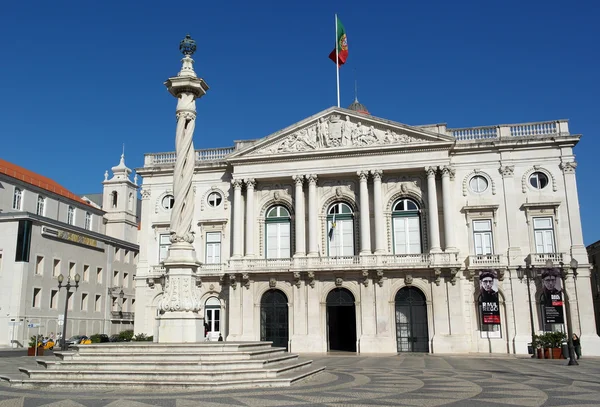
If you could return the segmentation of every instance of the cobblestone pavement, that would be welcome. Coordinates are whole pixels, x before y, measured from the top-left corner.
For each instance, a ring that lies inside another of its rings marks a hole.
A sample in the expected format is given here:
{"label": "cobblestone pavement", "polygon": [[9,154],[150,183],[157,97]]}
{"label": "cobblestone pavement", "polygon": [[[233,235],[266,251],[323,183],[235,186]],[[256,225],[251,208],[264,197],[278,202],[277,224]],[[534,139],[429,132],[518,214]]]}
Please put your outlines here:
{"label": "cobblestone pavement", "polygon": [[[600,359],[580,359],[580,366],[566,366],[566,360],[534,360],[525,358],[503,357],[425,355],[417,354],[374,356],[358,356],[350,354],[304,355],[314,360],[314,366],[327,366],[326,370],[312,379],[298,383],[289,388],[233,390],[215,392],[197,391],[124,391],[36,390],[11,387],[4,383],[0,384],[0,407],[35,407],[39,406],[92,407],[125,407],[166,406],[170,407],[281,406],[463,406],[600,406]],[[18,367],[34,366],[34,358],[23,356],[5,356],[3,352],[0,356],[0,376],[19,377]]]}

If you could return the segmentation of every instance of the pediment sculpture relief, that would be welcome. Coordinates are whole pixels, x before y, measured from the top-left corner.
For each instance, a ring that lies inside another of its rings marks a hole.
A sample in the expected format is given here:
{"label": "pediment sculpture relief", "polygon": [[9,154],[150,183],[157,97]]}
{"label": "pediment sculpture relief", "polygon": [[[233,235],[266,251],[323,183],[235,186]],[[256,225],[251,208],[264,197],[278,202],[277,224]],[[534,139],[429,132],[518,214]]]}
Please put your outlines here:
{"label": "pediment sculpture relief", "polygon": [[299,152],[331,148],[354,147],[359,147],[394,144],[406,144],[427,141],[416,138],[403,133],[399,134],[390,129],[380,130],[371,125],[364,125],[360,122],[353,123],[348,115],[343,119],[338,115],[332,115],[327,118],[323,118],[298,130],[268,147],[254,151],[250,154],[265,154],[289,152]]}

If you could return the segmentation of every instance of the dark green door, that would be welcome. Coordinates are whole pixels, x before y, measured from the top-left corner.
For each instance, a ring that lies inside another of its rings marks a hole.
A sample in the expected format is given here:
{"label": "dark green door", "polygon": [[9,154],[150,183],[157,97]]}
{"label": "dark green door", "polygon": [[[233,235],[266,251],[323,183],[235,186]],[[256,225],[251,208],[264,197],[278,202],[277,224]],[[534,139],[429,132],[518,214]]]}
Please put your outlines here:
{"label": "dark green door", "polygon": [[412,287],[404,287],[396,293],[395,302],[395,313],[397,337],[397,352],[429,352],[429,343],[427,313],[427,306],[425,296],[419,289]]}
{"label": "dark green door", "polygon": [[261,341],[272,341],[274,346],[288,348],[289,333],[288,322],[288,303],[287,298],[283,292],[272,289],[263,294],[261,301]]}

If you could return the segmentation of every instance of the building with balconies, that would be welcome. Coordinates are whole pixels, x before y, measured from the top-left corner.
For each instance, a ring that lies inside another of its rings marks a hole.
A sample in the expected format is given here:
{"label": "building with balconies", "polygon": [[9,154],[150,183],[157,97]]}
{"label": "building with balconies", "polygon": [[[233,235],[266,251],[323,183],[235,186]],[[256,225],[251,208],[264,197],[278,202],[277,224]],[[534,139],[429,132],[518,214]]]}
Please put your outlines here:
{"label": "building with balconies", "polygon": [[[531,285],[518,270],[537,270],[550,264],[570,271],[565,280],[575,332],[579,333],[589,352],[600,354],[600,339],[596,336],[588,262],[581,229],[573,149],[581,137],[569,132],[567,120],[455,129],[442,124],[411,126],[343,108],[330,108],[266,137],[235,142],[233,147],[197,151],[193,185],[195,195],[194,246],[200,261],[195,292],[202,304],[209,340],[270,340],[295,352],[323,352],[339,350],[366,353],[415,351],[445,353],[526,353],[532,333],[548,329],[566,330],[563,324],[548,324],[544,316],[542,284],[535,276]],[[136,171],[143,176],[140,254],[136,278],[135,332],[157,336],[158,303],[162,298],[165,271],[161,263],[168,254],[170,211],[174,204],[173,181],[175,153],[146,153],[143,167]],[[478,271],[493,270],[498,301],[495,319],[484,319]],[[532,313],[527,312],[530,290]]]}

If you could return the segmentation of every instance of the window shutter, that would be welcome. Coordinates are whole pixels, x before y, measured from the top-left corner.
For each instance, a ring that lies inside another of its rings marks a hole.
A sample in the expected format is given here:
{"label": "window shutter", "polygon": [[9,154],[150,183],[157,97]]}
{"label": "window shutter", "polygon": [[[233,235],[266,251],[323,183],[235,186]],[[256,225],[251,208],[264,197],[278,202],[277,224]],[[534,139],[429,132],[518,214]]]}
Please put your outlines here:
{"label": "window shutter", "polygon": [[406,219],[408,228],[408,243],[407,252],[411,254],[417,254],[421,253],[420,231],[419,218],[417,217],[411,217]]}
{"label": "window shutter", "polygon": [[278,224],[274,223],[268,223],[267,226],[267,253],[266,251],[267,258],[277,258],[278,252],[278,241],[277,237],[278,233]]}
{"label": "window shutter", "polygon": [[279,237],[278,241],[279,245],[279,253],[278,258],[290,258],[290,223],[279,223]]}
{"label": "window shutter", "polygon": [[544,232],[543,230],[544,239],[545,253],[553,253],[555,252],[553,230],[545,230]]}
{"label": "window shutter", "polygon": [[535,231],[535,235],[536,253],[544,253],[545,251],[544,238],[544,231]]}
{"label": "window shutter", "polygon": [[406,225],[405,218],[394,218],[393,221],[395,250],[395,254],[406,254],[407,238],[407,234],[405,229]]}
{"label": "window shutter", "polygon": [[354,246],[353,220],[344,220],[338,223],[338,227],[340,228],[341,242],[341,251],[340,255],[345,256],[354,256]]}

